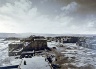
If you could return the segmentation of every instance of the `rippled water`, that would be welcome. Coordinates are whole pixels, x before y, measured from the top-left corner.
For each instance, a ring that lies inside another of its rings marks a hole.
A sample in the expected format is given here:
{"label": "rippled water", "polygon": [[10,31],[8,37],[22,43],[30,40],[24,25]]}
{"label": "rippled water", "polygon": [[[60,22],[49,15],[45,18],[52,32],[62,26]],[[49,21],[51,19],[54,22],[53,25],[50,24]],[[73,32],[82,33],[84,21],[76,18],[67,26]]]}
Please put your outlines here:
{"label": "rippled water", "polygon": [[85,44],[84,42],[83,47],[86,47],[87,48],[96,50],[96,37],[89,37],[91,38],[87,38]]}

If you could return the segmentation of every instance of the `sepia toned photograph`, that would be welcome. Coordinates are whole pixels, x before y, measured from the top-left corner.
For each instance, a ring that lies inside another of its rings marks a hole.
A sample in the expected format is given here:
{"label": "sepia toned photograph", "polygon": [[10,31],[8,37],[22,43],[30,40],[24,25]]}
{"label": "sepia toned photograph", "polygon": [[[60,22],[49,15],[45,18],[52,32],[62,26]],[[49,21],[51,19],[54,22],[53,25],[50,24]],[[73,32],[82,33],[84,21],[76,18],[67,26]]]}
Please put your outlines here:
{"label": "sepia toned photograph", "polygon": [[0,0],[0,69],[96,69],[96,0]]}

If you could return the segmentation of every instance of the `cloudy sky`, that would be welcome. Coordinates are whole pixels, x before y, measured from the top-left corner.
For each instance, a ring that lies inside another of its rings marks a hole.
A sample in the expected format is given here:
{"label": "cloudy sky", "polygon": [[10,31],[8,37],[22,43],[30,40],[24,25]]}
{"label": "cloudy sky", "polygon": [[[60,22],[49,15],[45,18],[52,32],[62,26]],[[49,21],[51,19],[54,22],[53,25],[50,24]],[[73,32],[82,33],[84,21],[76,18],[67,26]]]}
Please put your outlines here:
{"label": "cloudy sky", "polygon": [[61,34],[96,34],[96,0],[0,0],[0,32],[15,33],[44,33]]}

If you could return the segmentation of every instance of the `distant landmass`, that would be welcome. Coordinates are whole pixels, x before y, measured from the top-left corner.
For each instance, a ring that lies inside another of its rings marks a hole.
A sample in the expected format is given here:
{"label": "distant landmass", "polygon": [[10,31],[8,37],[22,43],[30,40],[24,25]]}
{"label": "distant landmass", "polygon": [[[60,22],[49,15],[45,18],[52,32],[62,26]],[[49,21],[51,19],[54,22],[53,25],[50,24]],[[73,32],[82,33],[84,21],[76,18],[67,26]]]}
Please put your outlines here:
{"label": "distant landmass", "polygon": [[15,33],[0,33],[0,38],[4,38],[13,37],[20,37],[20,35]]}
{"label": "distant landmass", "polygon": [[96,36],[95,34],[46,34],[34,33],[0,33],[0,38],[5,38],[12,37],[16,37],[23,38],[28,37],[32,35],[42,36],[49,37],[62,36],[79,36],[77,37],[84,36],[89,36],[87,37],[92,36]]}
{"label": "distant landmass", "polygon": [[87,37],[96,36],[96,34],[50,34],[38,33],[17,33],[18,36],[23,37],[29,37],[31,35],[42,36],[49,37],[62,36],[75,36],[79,37],[84,36],[85,37],[86,36]]}

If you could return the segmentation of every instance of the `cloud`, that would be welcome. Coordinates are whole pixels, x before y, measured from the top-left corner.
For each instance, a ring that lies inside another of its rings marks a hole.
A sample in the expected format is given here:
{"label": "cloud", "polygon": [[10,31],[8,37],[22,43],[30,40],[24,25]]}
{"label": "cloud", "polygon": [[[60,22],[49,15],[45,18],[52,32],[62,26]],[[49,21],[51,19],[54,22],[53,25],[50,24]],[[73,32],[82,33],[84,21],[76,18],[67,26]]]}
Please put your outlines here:
{"label": "cloud", "polygon": [[[47,12],[46,14],[41,12],[39,7],[40,7],[41,3],[39,6],[38,8],[38,6],[34,6],[34,1],[32,0],[33,1],[27,0],[17,0],[12,3],[8,2],[2,6],[0,8],[0,32],[15,32],[20,33],[24,32],[41,33],[55,33],[59,34],[68,33],[76,34],[81,33],[96,33],[95,31],[96,31],[95,25],[96,19],[95,14],[93,17],[93,13],[90,12],[90,14],[85,14],[83,15],[82,7],[81,3],[79,3],[76,1],[73,2],[73,1],[68,2],[68,4],[61,6],[56,5],[57,3],[57,1],[56,0],[52,1],[52,2],[56,1],[55,2],[53,6],[51,5],[53,4],[49,5],[49,8],[45,11],[49,11],[53,13],[48,14]],[[47,7],[45,4],[49,1],[47,0],[43,0],[45,1],[41,0],[43,1],[43,5],[45,5],[45,9],[43,7],[42,11],[44,9],[44,11]],[[54,11],[55,12],[52,8],[56,9],[58,14],[53,15]],[[54,6],[55,4],[55,8]]]}
{"label": "cloud", "polygon": [[78,5],[77,4],[76,2],[72,2],[68,4],[68,5],[61,8],[62,11],[68,11],[66,12],[70,11],[71,11],[71,12],[76,10]]}
{"label": "cloud", "polygon": [[[5,3],[7,4],[5,5],[4,6],[0,8],[1,11],[0,12],[3,19],[1,22],[2,24],[4,19],[6,21],[3,23],[7,24],[6,23],[14,25],[14,27],[10,26],[7,27],[9,27],[13,29],[14,30],[8,29],[12,32],[21,32],[21,31],[24,32],[34,32],[39,33],[37,32],[41,33],[45,32],[46,33],[52,33],[54,31],[59,30],[59,29],[61,26],[63,24],[62,22],[65,21],[63,19],[67,20],[68,19],[67,17],[65,18],[61,17],[56,20],[56,18],[53,19],[55,20],[50,19],[50,16],[48,15],[44,15],[37,11],[39,10],[35,7],[31,7],[32,5],[30,4],[33,4],[29,1],[25,0],[19,0],[21,1],[16,1],[15,0],[14,5],[9,3]],[[18,31],[18,27],[20,30]],[[5,27],[7,26],[2,25]],[[60,23],[61,23],[62,23],[61,25]],[[56,33],[55,31],[54,33]]]}

